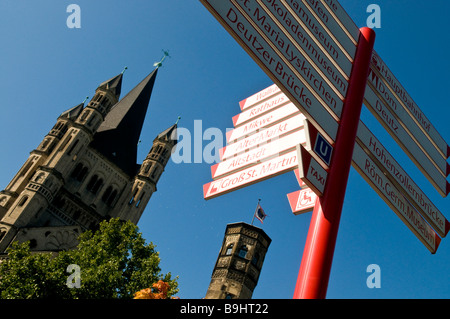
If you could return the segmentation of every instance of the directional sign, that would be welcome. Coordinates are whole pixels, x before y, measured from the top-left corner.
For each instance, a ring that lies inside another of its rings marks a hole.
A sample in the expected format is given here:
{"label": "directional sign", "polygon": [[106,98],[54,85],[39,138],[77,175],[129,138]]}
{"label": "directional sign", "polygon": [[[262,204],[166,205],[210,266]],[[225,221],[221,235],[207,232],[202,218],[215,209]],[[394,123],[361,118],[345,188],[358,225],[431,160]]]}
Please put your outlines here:
{"label": "directional sign", "polygon": [[424,219],[385,175],[379,167],[372,160],[356,142],[355,144],[352,165],[388,205],[425,246],[434,254],[439,246],[441,239],[427,223]]}
{"label": "directional sign", "polygon": [[[309,63],[308,55],[304,50],[296,46],[297,41],[291,38],[286,30],[279,27],[276,23],[276,18],[271,19],[271,14],[265,11],[266,6],[258,4],[257,0],[249,0],[245,1],[236,1],[237,5],[247,14],[247,19],[250,20],[262,30],[265,30],[270,42],[282,53],[284,58],[297,69],[301,77],[305,79],[304,83],[307,84],[308,88],[324,101],[329,109],[336,114],[337,118],[340,118],[342,110],[343,104],[342,100],[346,92],[339,91],[334,86],[330,86],[325,79],[335,82],[339,79],[339,86],[342,90],[342,86],[347,87],[346,81],[334,67],[331,63],[327,66],[333,71],[327,73],[327,70],[322,67],[316,70],[317,65]],[[275,12],[280,12],[281,8],[279,6]],[[330,76],[330,73],[334,73],[335,77]],[[335,93],[339,92],[339,96]]]}
{"label": "directional sign", "polygon": [[267,126],[275,124],[280,121],[286,119],[291,116],[301,114],[294,104],[290,103],[284,106],[273,111],[265,114],[245,124],[227,132],[226,135],[228,144],[230,143],[246,137],[265,128]]}
{"label": "directional sign", "polygon": [[203,186],[204,198],[207,200],[243,187],[248,186],[253,184],[297,168],[298,162],[297,151],[295,150],[280,156],[242,170],[238,172],[208,183]]}
{"label": "directional sign", "polygon": [[[328,97],[325,92],[325,100],[317,96],[317,93],[310,91],[310,78],[304,79],[295,66],[285,56],[284,52],[286,48],[281,49],[279,43],[272,43],[270,31],[268,31],[263,27],[261,28],[254,23],[248,15],[248,10],[244,10],[238,5],[234,5],[235,1],[211,0],[200,0],[208,9],[269,76],[307,118],[311,120],[316,127],[322,132],[329,142],[333,142],[336,137],[338,126],[334,107],[339,107],[339,101],[333,101],[331,96]],[[321,85],[313,80],[313,85]],[[332,108],[333,113],[328,112]]]}
{"label": "directional sign", "polygon": [[282,93],[281,92],[281,91],[277,85],[275,84],[274,84],[269,87],[245,99],[239,102],[240,107],[242,111],[247,110],[246,109],[271,97],[274,95]]}
{"label": "directional sign", "polygon": [[[332,35],[328,34],[316,18],[317,15],[310,11],[309,7],[300,2],[296,4],[291,3],[291,9],[288,9],[289,4],[284,1],[262,1],[258,1],[273,18],[276,19],[283,30],[283,33],[290,37],[292,42],[297,45],[305,52],[304,55],[310,58],[315,65],[329,75],[328,78],[333,85],[345,96],[348,85],[343,80],[338,73],[332,69],[328,69],[329,66],[334,66],[343,74],[346,79],[350,77],[352,66],[353,57],[355,52],[355,46],[351,43],[348,50],[352,52],[351,56],[341,48],[341,46]],[[257,11],[258,19],[263,19],[261,14]],[[291,10],[296,8],[296,12]]]}
{"label": "directional sign", "polygon": [[273,139],[277,139],[288,133],[290,133],[303,127],[303,121],[305,117],[301,114],[298,114],[287,119],[277,123],[273,125],[268,126],[261,129],[256,133],[238,141],[230,144],[224,147],[219,150],[220,160],[224,160],[228,158],[249,150],[262,144],[264,144]]}
{"label": "directional sign", "polygon": [[447,157],[442,155],[435,147],[418,126],[414,120],[401,105],[401,104],[397,97],[389,90],[387,86],[376,73],[371,70],[370,69],[368,82],[378,96],[386,106],[388,106],[391,111],[396,117],[404,128],[417,144],[425,153],[441,172],[445,177],[450,173],[448,162],[446,161]]}
{"label": "directional sign", "polygon": [[[328,7],[328,11],[332,13],[336,18],[342,28],[327,24],[328,29],[333,31],[333,33],[336,33],[335,28],[344,33],[349,37],[352,42],[356,44],[358,39],[359,33],[359,29],[351,18],[343,8],[337,0],[324,0],[325,5]],[[312,5],[320,1],[313,0],[309,0]],[[326,25],[329,19],[321,19]],[[330,19],[332,23],[336,22],[332,19]],[[344,38],[343,34],[340,36]]]}
{"label": "directional sign", "polygon": [[365,99],[364,103],[372,113],[384,127],[387,131],[427,178],[430,182],[443,197],[447,196],[450,190],[449,185],[445,177],[430,160],[428,157],[412,138],[397,119],[390,111],[374,92],[370,86],[367,86],[365,94]]}
{"label": "directional sign", "polygon": [[245,123],[250,120],[262,115],[267,112],[283,105],[290,102],[286,95],[281,93],[251,107],[239,114],[238,114],[232,118],[234,127],[237,127]]}
{"label": "directional sign", "polygon": [[263,161],[270,157],[277,156],[286,151],[295,149],[296,145],[306,143],[304,130],[298,130],[281,138],[273,140],[249,151],[234,157],[231,157],[226,160],[216,164],[211,167],[212,178],[215,179],[231,173],[246,167]]}
{"label": "directional sign", "polygon": [[403,169],[381,143],[361,121],[358,126],[357,141],[360,145],[377,165],[385,174],[388,179],[401,191],[408,200],[417,210],[430,224],[438,233],[441,237],[445,237],[450,229],[450,223],[413,180]]}
{"label": "directional sign", "polygon": [[288,199],[292,212],[296,215],[309,212],[313,210],[315,205],[316,200],[318,197],[310,188],[306,188],[289,194],[287,194]]}
{"label": "directional sign", "polygon": [[[295,46],[296,40],[291,41],[289,37],[278,26],[255,0],[235,1],[248,21],[253,22],[253,25],[258,27],[261,35],[266,36],[270,45],[280,54],[279,57],[285,61],[297,75],[306,86],[311,93],[320,101],[324,102],[325,107],[336,115],[336,119],[340,118],[342,111],[344,94],[336,95],[335,88],[330,87],[325,79],[325,73],[316,70],[309,62],[304,51],[301,51]],[[329,66],[336,75],[338,71]],[[278,13],[281,8],[278,8],[277,11]]]}
{"label": "directional sign", "polygon": [[297,153],[300,160],[299,163],[299,176],[315,193],[319,197],[323,195],[325,189],[327,177],[328,173],[318,162],[302,145],[297,145]]}
{"label": "directional sign", "polygon": [[439,151],[445,159],[450,156],[450,147],[441,136],[403,87],[376,52],[374,50],[372,57],[372,72],[377,73],[385,83],[389,86],[391,91],[396,95],[397,99],[403,107],[415,121],[419,127],[427,136]]}
{"label": "directional sign", "polygon": [[332,145],[326,141],[326,140],[318,131],[312,124],[312,123],[305,118],[304,123],[306,142],[306,149],[317,159],[325,164],[324,168],[328,169],[330,165],[333,149]]}

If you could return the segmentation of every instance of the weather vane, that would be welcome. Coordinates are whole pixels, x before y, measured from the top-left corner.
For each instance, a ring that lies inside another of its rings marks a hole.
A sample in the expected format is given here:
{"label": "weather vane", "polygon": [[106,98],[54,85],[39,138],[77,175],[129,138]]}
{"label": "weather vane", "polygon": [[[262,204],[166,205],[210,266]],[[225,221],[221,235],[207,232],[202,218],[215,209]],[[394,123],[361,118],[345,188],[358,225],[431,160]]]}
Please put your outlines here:
{"label": "weather vane", "polygon": [[164,54],[163,55],[162,59],[158,62],[155,62],[153,66],[157,67],[158,68],[162,66],[162,64],[166,57],[170,57],[169,52],[168,50],[162,50]]}

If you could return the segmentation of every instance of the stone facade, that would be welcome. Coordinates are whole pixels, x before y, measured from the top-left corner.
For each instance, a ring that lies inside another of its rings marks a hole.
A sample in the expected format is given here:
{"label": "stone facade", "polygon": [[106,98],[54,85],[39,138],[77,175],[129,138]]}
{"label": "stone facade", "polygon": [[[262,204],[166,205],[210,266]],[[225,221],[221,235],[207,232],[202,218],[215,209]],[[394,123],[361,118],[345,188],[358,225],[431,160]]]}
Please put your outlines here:
{"label": "stone facade", "polygon": [[207,291],[205,299],[251,299],[255,287],[256,287],[266,254],[271,241],[267,234],[261,229],[252,225],[241,222],[227,225],[222,246],[212,274],[211,282]]}
{"label": "stone facade", "polygon": [[117,217],[137,224],[146,206],[152,195],[177,142],[176,123],[155,138],[153,146],[142,166],[136,163],[137,145],[157,72],[157,68],[123,98],[119,101],[123,74],[122,73],[100,84],[88,105],[80,104],[64,112],[58,117],[55,125],[43,139],[39,146],[31,152],[29,157],[24,164],[4,190],[0,192],[0,254],[5,252],[13,241],[30,241],[31,249],[35,251],[58,251],[76,247],[78,234],[86,230],[96,228],[102,220]]}

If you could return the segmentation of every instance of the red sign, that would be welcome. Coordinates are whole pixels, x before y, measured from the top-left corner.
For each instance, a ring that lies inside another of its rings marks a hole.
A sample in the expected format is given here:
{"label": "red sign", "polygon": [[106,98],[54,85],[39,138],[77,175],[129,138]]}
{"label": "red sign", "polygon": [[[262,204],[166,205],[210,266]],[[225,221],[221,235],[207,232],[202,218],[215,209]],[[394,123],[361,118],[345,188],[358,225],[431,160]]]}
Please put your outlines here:
{"label": "red sign", "polygon": [[288,194],[287,195],[293,215],[297,215],[309,212],[314,209],[316,199],[318,198],[316,194],[309,188],[307,188]]}

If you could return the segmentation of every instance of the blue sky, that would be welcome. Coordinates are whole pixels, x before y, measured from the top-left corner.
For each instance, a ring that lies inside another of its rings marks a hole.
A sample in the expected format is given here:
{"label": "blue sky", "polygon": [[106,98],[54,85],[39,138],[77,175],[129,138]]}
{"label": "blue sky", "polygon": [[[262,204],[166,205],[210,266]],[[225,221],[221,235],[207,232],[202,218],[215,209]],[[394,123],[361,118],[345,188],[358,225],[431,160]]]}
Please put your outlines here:
{"label": "blue sky", "polygon": [[[237,102],[273,84],[269,78],[197,0],[71,1],[19,1],[5,0],[0,2],[0,61],[0,84],[1,100],[0,133],[1,153],[0,188],[4,188],[52,126],[63,111],[83,101],[86,96],[92,97],[98,84],[119,73],[127,66],[122,89],[122,96],[153,70],[153,63],[162,57],[162,49],[169,49],[171,57],[159,71],[141,137],[138,159],[143,161],[157,134],[171,125],[181,116],[180,126],[194,132],[194,120],[201,120],[203,129],[220,128],[223,132],[232,127],[232,117],[241,111]],[[145,238],[158,246],[163,271],[179,276],[180,298],[203,298],[206,292],[227,224],[242,221],[250,223],[258,199],[268,215],[263,225],[256,220],[255,225],[263,228],[272,240],[253,298],[292,298],[312,213],[296,216],[291,213],[286,194],[299,189],[293,171],[208,201],[203,200],[202,186],[211,180],[210,163],[169,163],[138,225]],[[443,239],[436,254],[432,255],[353,168],[350,174],[329,284],[327,298],[450,298],[449,272],[450,248],[447,237]],[[342,5],[360,28],[366,25],[368,5],[374,3],[380,5],[382,23],[376,37],[375,49],[446,141],[450,140],[447,74],[450,70],[448,36],[446,32],[450,2],[443,0],[425,1],[341,0]],[[364,106],[363,121],[448,219],[448,198],[442,198]],[[69,29],[66,25],[67,5],[77,3],[81,9],[81,29]],[[381,268],[381,288],[368,289],[366,267],[375,263]],[[206,146],[212,141],[204,140],[202,147]]]}

